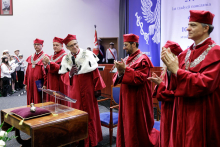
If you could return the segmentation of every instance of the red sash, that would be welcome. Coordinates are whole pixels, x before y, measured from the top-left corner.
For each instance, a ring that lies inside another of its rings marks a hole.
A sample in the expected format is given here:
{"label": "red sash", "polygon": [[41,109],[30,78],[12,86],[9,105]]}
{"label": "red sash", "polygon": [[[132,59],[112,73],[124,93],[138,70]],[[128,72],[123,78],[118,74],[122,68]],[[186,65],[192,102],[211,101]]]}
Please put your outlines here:
{"label": "red sash", "polygon": [[99,49],[99,53],[103,56],[103,54],[101,50],[102,49]]}
{"label": "red sash", "polygon": [[18,56],[14,56],[18,61],[19,62],[21,61],[16,57]]}
{"label": "red sash", "polygon": [[115,57],[110,48],[109,49],[110,52],[114,58],[115,61]]}

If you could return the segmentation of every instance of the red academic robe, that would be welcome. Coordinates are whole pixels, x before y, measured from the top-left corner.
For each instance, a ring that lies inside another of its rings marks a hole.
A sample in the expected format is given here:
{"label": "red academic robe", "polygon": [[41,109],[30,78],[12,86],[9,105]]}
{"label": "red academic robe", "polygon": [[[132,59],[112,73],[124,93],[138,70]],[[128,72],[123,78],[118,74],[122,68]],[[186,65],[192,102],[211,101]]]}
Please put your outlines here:
{"label": "red academic robe", "polygon": [[88,136],[89,137],[84,140],[85,147],[89,147],[89,145],[93,146],[97,146],[98,142],[100,142],[103,138],[102,139],[102,134],[100,118],[98,104],[94,92],[102,89],[106,87],[106,86],[97,68],[94,71],[87,73],[76,75],[75,75],[71,78],[69,78],[69,72],[68,72],[61,77],[65,84],[72,85],[70,86],[69,87],[69,97],[70,97],[77,100],[78,101],[74,104],[73,102],[71,106],[74,108],[85,111],[87,112],[89,117],[88,124]]}
{"label": "red academic robe", "polygon": [[[159,131],[153,128],[154,122],[152,97],[151,82],[146,79],[150,76],[150,70],[153,66],[149,58],[143,53],[130,67],[126,67],[124,75],[120,78],[117,78],[118,73],[114,74],[113,81],[114,85],[121,84],[120,92],[119,109],[119,113],[117,133],[116,142],[117,147],[152,147],[156,145],[159,146]],[[126,62],[126,66],[127,65],[134,60],[133,59],[141,52],[138,50],[129,57]]]}
{"label": "red academic robe", "polygon": [[[64,55],[66,55],[65,52],[66,51],[62,49],[61,51],[54,55],[49,58],[54,60],[58,58],[59,57],[60,57],[57,61],[53,62],[51,60],[50,65],[49,64],[46,68],[47,76],[47,89],[56,90],[54,91],[59,91],[64,94],[67,95],[68,95],[67,92],[68,86],[66,85],[62,82],[60,74],[58,74],[58,70],[59,72],[61,62]],[[53,101],[54,103],[55,99],[54,97],[47,94],[47,101]],[[65,101],[61,101],[63,105],[64,103],[65,105]],[[62,57],[59,56],[63,55],[62,56]],[[60,102],[59,100],[58,102]]]}
{"label": "red academic robe", "polygon": [[[203,53],[204,60],[200,61],[195,59],[200,56],[202,60],[201,54],[214,42],[209,38],[204,42],[193,49],[193,45],[188,49],[181,53],[179,57],[179,69],[177,73],[177,86],[174,95],[175,95],[173,116],[171,130],[170,147],[205,147],[209,146],[214,147],[220,147],[220,115],[219,111],[220,105],[220,54],[220,45],[213,46],[206,56]],[[191,50],[191,53],[189,57],[192,67],[185,71],[186,66],[185,61],[186,54],[188,50]],[[191,63],[194,61],[198,61],[195,64]]]}
{"label": "red academic robe", "polygon": [[[44,68],[44,66],[42,62],[42,58],[35,66],[35,68],[32,68],[31,57],[32,56],[29,56],[26,61],[28,62],[28,64],[25,76],[24,83],[26,86],[27,84],[27,105],[28,105],[33,102],[33,103],[37,104],[42,102],[42,93],[40,92],[38,92],[37,87],[35,81],[39,80],[40,79],[44,79],[44,84],[41,86],[45,85],[46,87],[46,74]],[[41,51],[38,55],[34,54],[34,56],[33,60],[35,61],[45,52]],[[45,56],[48,56],[46,53]]]}
{"label": "red academic robe", "polygon": [[171,128],[172,117],[173,109],[174,93],[171,89],[177,88],[176,87],[176,77],[172,72],[169,79],[168,76],[167,72],[166,72],[163,79],[163,82],[159,83],[161,84],[156,86],[155,87],[153,95],[153,98],[157,98],[158,101],[161,101],[161,111],[160,130],[160,147],[168,147],[169,145],[170,134]]}

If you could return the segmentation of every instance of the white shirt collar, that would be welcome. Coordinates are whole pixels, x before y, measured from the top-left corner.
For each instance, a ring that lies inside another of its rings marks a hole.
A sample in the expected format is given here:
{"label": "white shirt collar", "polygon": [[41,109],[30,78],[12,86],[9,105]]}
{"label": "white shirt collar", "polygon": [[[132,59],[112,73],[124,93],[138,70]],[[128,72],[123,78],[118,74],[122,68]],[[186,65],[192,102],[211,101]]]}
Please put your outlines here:
{"label": "white shirt collar", "polygon": [[212,37],[208,37],[196,45],[194,41],[193,49],[195,49],[195,47],[203,43],[208,39]]}
{"label": "white shirt collar", "polygon": [[40,54],[42,51],[42,49],[39,53],[35,52],[36,55]]}

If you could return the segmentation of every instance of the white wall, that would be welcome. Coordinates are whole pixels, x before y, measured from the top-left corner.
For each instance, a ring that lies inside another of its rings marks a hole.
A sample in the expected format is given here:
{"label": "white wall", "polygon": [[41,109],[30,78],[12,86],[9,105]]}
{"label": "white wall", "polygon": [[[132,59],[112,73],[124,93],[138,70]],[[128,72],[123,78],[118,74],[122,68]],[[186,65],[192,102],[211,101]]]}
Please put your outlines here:
{"label": "white wall", "polygon": [[[55,36],[57,37],[64,38],[69,34],[75,34],[78,40],[80,48],[87,48],[87,46],[93,47],[94,43],[94,32],[95,34],[94,24],[97,24],[97,29],[98,37],[119,37],[119,0],[13,0],[13,16],[0,16],[0,55],[2,55],[2,51],[6,49],[9,50],[10,54],[14,54],[14,49],[19,49],[24,56],[25,59],[30,55],[35,52],[33,45],[33,41],[35,38],[44,39],[44,45],[43,50],[50,55],[53,54],[52,41]],[[66,51],[68,50],[64,47]]]}

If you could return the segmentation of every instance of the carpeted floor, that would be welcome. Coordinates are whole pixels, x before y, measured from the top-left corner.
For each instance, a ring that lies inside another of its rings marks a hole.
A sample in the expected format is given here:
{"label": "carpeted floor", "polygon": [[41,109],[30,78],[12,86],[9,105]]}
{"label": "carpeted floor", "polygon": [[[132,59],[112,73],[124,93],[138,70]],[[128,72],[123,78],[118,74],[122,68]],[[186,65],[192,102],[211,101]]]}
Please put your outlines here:
{"label": "carpeted floor", "polygon": [[[24,93],[22,94],[23,91],[22,90],[8,97],[0,97],[0,110],[10,108],[16,107],[23,106],[27,104],[26,99],[26,93]],[[98,147],[110,147],[109,142],[109,129],[105,127],[102,127],[103,140],[100,143],[99,141]],[[100,112],[109,112],[109,102],[103,102],[99,103],[99,108]],[[16,139],[14,139],[12,140],[7,142],[7,146],[5,147],[18,147],[21,145],[17,143]],[[116,147],[116,142],[117,126],[113,131],[113,142],[112,147]],[[22,139],[26,139],[30,137],[31,136],[26,135],[26,134],[21,132],[21,137]],[[14,132],[10,132],[9,135],[10,136],[14,135]],[[18,96],[19,95],[21,96]]]}

